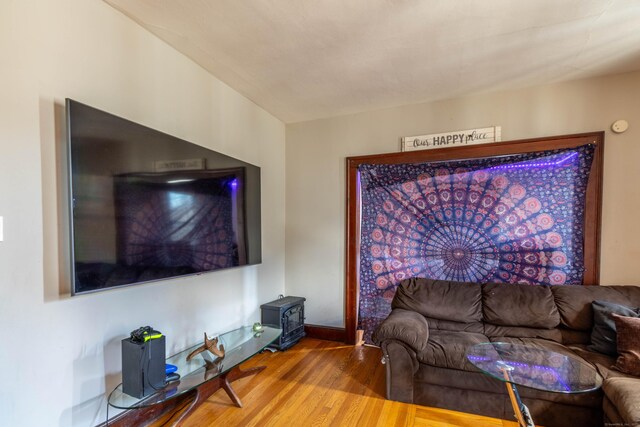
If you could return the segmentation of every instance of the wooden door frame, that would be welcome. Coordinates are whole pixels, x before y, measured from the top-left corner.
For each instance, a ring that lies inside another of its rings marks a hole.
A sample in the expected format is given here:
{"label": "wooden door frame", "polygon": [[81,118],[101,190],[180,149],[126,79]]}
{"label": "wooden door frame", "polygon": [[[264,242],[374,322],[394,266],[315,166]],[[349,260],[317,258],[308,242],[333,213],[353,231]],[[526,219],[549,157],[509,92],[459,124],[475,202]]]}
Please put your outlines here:
{"label": "wooden door frame", "polygon": [[517,154],[576,147],[591,143],[596,145],[586,193],[584,239],[584,262],[585,270],[583,285],[599,285],[600,242],[603,174],[604,140],[604,131],[588,133],[546,137],[470,146],[361,156],[347,157],[346,208],[345,320],[346,343],[354,344],[356,339],[358,304],[359,236],[360,211],[360,197],[358,181],[358,167],[363,164],[392,164],[471,159],[503,155]]}

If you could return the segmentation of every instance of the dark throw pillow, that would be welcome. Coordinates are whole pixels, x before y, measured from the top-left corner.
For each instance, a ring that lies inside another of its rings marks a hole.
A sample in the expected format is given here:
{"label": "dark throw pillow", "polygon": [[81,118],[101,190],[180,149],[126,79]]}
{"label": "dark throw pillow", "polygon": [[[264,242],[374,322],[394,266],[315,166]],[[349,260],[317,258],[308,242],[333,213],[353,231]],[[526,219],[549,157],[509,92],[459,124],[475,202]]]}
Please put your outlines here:
{"label": "dark throw pillow", "polygon": [[604,301],[593,301],[592,305],[594,316],[594,321],[591,336],[591,341],[590,350],[605,354],[612,356],[617,356],[616,325],[614,320],[610,314],[615,314],[628,317],[640,317],[640,309],[627,307],[622,305]]}
{"label": "dark throw pillow", "polygon": [[620,316],[616,314],[611,314],[612,318],[614,319],[617,331],[617,349],[619,355],[616,362],[615,367],[622,372],[636,376],[640,376],[640,318],[636,317],[628,317]]}

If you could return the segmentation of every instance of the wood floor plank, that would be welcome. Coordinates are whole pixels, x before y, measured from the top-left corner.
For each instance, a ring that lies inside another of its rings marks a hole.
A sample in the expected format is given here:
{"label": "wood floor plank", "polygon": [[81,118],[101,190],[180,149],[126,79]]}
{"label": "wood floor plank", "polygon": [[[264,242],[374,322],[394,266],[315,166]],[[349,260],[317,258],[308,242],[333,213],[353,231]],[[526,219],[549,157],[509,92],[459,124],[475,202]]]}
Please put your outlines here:
{"label": "wood floor plank", "polygon": [[447,427],[451,426],[470,427],[480,426],[493,427],[502,427],[503,420],[472,414],[463,413],[436,408],[419,407],[416,411],[416,419],[421,420],[421,425],[437,427]]}
{"label": "wood floor plank", "polygon": [[334,370],[334,366],[330,363],[325,363],[315,367],[313,372],[315,377],[305,379],[296,392],[287,402],[287,404],[298,408],[298,411],[293,412],[284,407],[280,409],[279,413],[275,414],[274,419],[284,425],[295,425],[295,421],[301,419],[309,419],[312,412],[322,405],[323,405],[326,399],[326,395],[329,389],[326,385],[326,379],[330,377]]}
{"label": "wood floor plank", "polygon": [[[185,421],[184,427],[219,426],[265,427],[296,426],[332,427],[336,426],[448,427],[457,426],[518,427],[511,421],[385,400],[385,366],[380,363],[381,351],[374,347],[354,347],[334,342],[306,338],[287,351],[274,353],[265,352],[256,356],[242,365],[243,369],[265,365],[266,369],[256,375],[237,380],[232,386],[243,403],[243,408],[235,407],[223,390],[218,390]],[[156,427],[166,426],[179,417],[180,410],[176,410],[173,414],[168,414],[151,424]]]}
{"label": "wood floor plank", "polygon": [[[262,419],[267,420],[274,419],[273,412],[282,406],[287,406],[285,400],[290,396],[300,377],[304,376],[321,359],[323,342],[316,342],[312,349],[303,348],[289,351],[287,362],[281,365],[273,372],[264,371],[252,378],[260,383],[249,391],[241,385],[231,384],[239,393],[248,392],[242,400],[249,402],[254,401],[261,402],[261,404],[245,404],[245,408],[230,408],[216,421],[225,425],[238,425],[249,426],[259,423],[255,420]],[[270,390],[278,390],[278,393],[272,395],[268,401],[262,401],[261,397],[268,394]]]}
{"label": "wood floor plank", "polygon": [[363,369],[356,366],[355,372],[351,373],[353,380],[347,391],[348,397],[343,400],[338,416],[333,421],[343,425],[358,425],[357,421],[362,413],[364,407],[373,393],[374,380],[377,374],[380,375],[379,370],[383,367],[380,363],[374,352],[366,351],[363,346],[355,350],[357,357],[363,361],[365,368]]}
{"label": "wood floor plank", "polygon": [[371,364],[362,363],[362,358],[357,354],[361,352],[362,347],[350,350],[349,355],[334,373],[330,389],[335,391],[330,394],[325,406],[331,408],[323,422],[333,425],[341,425],[341,419],[344,414],[342,412],[344,407],[355,403],[353,400],[361,395],[363,386],[362,383],[367,379],[363,377],[373,370]]}

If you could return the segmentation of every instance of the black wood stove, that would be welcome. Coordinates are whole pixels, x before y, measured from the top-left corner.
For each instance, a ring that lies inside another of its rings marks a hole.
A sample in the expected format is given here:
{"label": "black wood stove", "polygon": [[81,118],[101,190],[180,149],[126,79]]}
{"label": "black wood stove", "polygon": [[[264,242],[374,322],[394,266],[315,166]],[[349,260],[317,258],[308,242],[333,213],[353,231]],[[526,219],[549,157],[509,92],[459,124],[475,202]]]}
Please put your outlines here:
{"label": "black wood stove", "polygon": [[283,331],[279,339],[270,346],[280,350],[286,350],[292,346],[305,336],[304,329],[304,302],[306,299],[302,297],[286,296],[268,303],[261,305],[261,323],[264,325],[272,325],[282,329]]}

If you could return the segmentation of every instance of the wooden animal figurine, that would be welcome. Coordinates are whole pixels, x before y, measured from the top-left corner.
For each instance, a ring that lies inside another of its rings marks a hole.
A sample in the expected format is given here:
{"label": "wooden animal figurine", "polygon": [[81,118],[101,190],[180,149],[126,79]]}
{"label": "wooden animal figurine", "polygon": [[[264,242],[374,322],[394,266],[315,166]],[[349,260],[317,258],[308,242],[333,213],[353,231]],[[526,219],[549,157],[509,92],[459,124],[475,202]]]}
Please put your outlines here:
{"label": "wooden animal figurine", "polygon": [[208,351],[214,355],[219,358],[223,358],[225,354],[224,346],[221,344],[218,348],[218,338],[210,339],[207,336],[206,331],[204,334],[204,344],[193,351],[187,356],[186,360],[189,361],[194,357],[199,354],[205,351]]}

